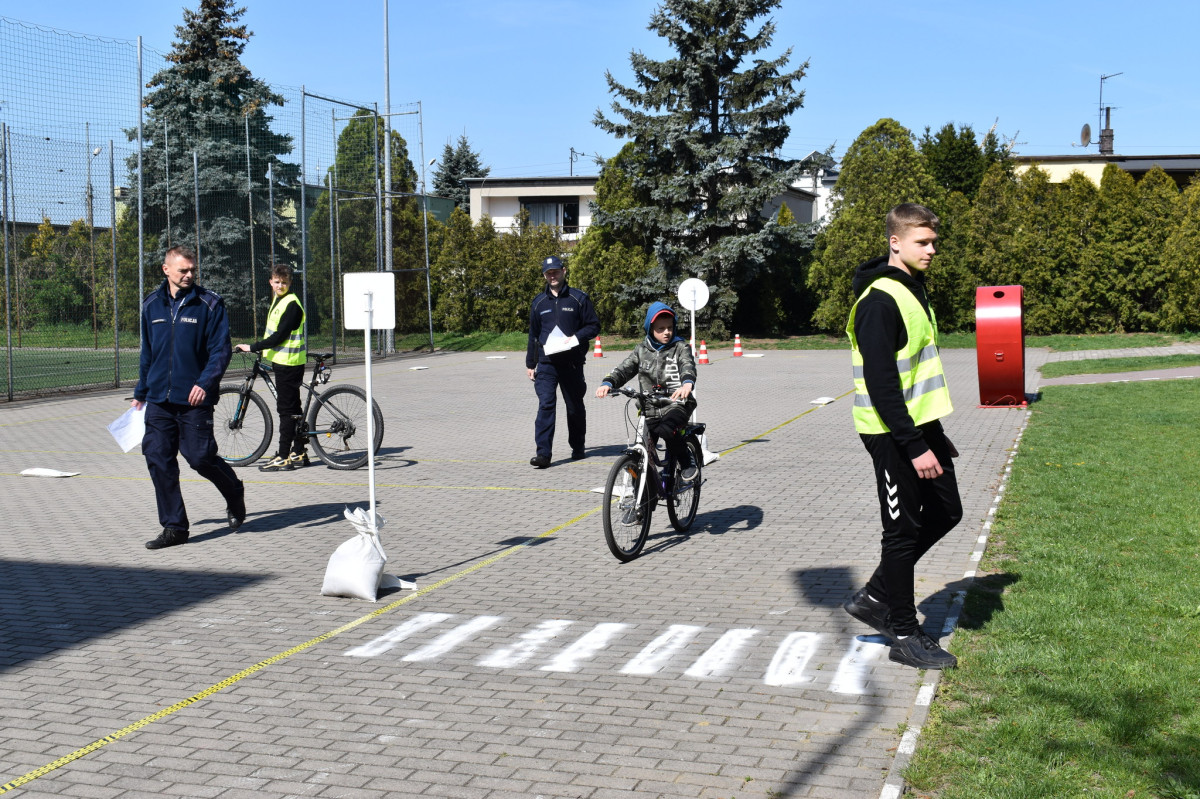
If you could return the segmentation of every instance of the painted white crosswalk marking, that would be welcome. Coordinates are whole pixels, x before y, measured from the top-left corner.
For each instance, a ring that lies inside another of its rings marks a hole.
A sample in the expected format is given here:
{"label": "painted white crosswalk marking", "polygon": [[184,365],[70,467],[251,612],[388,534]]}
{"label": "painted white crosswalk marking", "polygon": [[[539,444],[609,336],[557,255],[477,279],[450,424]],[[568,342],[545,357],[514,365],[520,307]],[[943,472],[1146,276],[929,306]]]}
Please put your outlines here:
{"label": "painted white crosswalk marking", "polygon": [[367,643],[349,650],[343,654],[354,657],[371,657],[388,651],[413,634],[451,618],[453,614],[441,613],[423,613],[406,621],[384,634]]}
{"label": "painted white crosswalk marking", "polygon": [[403,660],[411,662],[429,660],[445,654],[477,633],[492,626],[501,621],[503,617],[493,616],[480,616],[443,634],[430,643],[404,657]]}
{"label": "painted white crosswalk marking", "polygon": [[[870,666],[889,645],[883,641],[865,640],[861,637],[854,640],[842,659],[831,683],[830,690],[836,693],[863,695],[866,691],[867,676]],[[883,638],[880,636],[872,636],[872,638]]]}
{"label": "painted white crosswalk marking", "polygon": [[621,669],[622,673],[647,675],[659,672],[671,658],[700,632],[704,627],[684,625],[671,625],[666,632],[656,638]]}
{"label": "painted white crosswalk marking", "polygon": [[788,635],[777,650],[764,678],[765,684],[775,686],[788,686],[812,681],[813,677],[805,676],[804,670],[815,651],[821,635],[809,632],[795,632]]}
{"label": "painted white crosswalk marking", "polygon": [[704,679],[716,677],[732,666],[739,652],[758,631],[755,628],[729,630],[712,646],[685,672],[687,676]]}
{"label": "painted white crosswalk marking", "polygon": [[[702,680],[721,679],[761,657],[754,653],[774,644],[775,650],[762,680],[764,684],[782,688],[805,685],[840,694],[863,695],[871,691],[871,679],[876,666],[887,661],[880,656],[889,644],[882,636],[851,637],[836,669],[821,670],[833,652],[822,652],[823,635],[813,632],[790,632],[779,638],[755,640],[762,631],[751,627],[726,630],[681,675]],[[543,620],[509,638],[477,661],[479,666],[499,669],[512,668],[540,660],[536,668],[550,672],[575,672],[637,624],[600,623],[555,651],[552,647],[576,621],[570,619]],[[668,626],[618,669],[626,675],[676,675],[687,662],[684,655],[709,628],[704,626],[676,624]],[[438,634],[428,633],[414,650],[399,659],[405,662],[431,661],[444,656],[481,633],[507,620],[499,616],[477,616]],[[457,618],[451,613],[421,613],[364,644],[348,649],[343,655],[354,657],[371,657],[387,653],[404,641]]]}
{"label": "painted white crosswalk marking", "polygon": [[568,672],[576,671],[580,668],[579,662],[593,656],[605,646],[610,639],[629,625],[621,623],[603,623],[598,625],[560,653],[548,664],[540,668],[545,671]]}
{"label": "painted white crosswalk marking", "polygon": [[551,641],[574,622],[567,620],[557,619],[545,621],[532,630],[525,633],[512,645],[498,650],[480,661],[480,665],[493,668],[509,668],[523,663],[535,654],[547,643]]}

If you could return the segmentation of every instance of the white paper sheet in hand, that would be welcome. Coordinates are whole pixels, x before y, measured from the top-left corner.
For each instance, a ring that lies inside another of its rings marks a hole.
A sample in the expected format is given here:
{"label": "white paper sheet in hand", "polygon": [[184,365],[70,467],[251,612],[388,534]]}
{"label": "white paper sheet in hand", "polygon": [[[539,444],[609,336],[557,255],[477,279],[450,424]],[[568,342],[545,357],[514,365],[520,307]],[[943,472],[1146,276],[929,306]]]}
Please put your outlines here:
{"label": "white paper sheet in hand", "polygon": [[145,433],[145,405],[140,409],[136,409],[131,406],[127,411],[107,426],[107,428],[124,452],[128,452],[136,446],[140,445]]}
{"label": "white paper sheet in hand", "polygon": [[578,338],[574,335],[566,337],[557,325],[549,335],[543,348],[546,355],[551,355],[566,351],[574,347],[579,346]]}

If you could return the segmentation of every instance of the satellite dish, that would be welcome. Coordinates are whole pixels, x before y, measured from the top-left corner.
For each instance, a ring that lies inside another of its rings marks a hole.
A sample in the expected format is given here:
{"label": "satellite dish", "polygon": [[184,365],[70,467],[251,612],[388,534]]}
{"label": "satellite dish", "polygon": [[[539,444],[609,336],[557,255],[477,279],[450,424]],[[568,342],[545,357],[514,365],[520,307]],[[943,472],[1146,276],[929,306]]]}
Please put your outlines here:
{"label": "satellite dish", "polygon": [[1085,147],[1089,146],[1091,139],[1091,130],[1089,124],[1085,123],[1082,128],[1080,134],[1080,138],[1081,146]]}

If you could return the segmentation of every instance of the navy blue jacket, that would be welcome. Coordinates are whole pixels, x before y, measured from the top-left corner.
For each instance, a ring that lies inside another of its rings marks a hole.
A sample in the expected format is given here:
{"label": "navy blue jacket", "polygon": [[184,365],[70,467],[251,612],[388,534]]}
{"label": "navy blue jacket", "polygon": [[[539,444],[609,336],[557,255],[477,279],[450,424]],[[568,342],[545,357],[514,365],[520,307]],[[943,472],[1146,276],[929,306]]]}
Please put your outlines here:
{"label": "navy blue jacket", "polygon": [[[533,369],[539,363],[561,364],[566,363],[584,363],[590,347],[590,340],[599,333],[599,321],[590,298],[583,291],[566,286],[556,298],[548,287],[536,296],[531,306],[526,361],[526,368]],[[580,346],[548,357],[544,352],[543,346],[556,325],[566,337],[577,336]]]}
{"label": "navy blue jacket", "polygon": [[232,349],[227,312],[221,296],[198,285],[192,285],[173,314],[168,284],[165,279],[159,288],[147,296],[142,305],[142,335],[138,381],[133,398],[142,402],[187,404],[193,386],[200,386],[207,394],[203,406],[217,403],[220,382],[231,359]]}

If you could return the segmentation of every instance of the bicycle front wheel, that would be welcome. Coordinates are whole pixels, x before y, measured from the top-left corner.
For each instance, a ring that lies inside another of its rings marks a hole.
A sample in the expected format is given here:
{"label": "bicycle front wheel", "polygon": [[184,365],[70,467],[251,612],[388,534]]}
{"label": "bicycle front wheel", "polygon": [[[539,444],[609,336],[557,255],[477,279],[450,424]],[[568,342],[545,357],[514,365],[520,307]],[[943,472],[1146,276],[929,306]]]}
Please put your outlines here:
{"label": "bicycle front wheel", "polygon": [[[331,468],[341,470],[357,469],[367,463],[368,454],[367,405],[365,391],[357,386],[343,385],[334,387],[313,397],[313,404],[308,417],[308,437],[318,457]],[[374,417],[374,450],[378,453],[383,437],[383,416],[377,403],[373,403]]]}
{"label": "bicycle front wheel", "polygon": [[694,436],[686,441],[696,472],[692,480],[684,480],[681,475],[683,469],[676,463],[672,494],[667,503],[668,516],[674,528],[680,532],[687,532],[695,520],[701,492],[703,455],[699,443]]}
{"label": "bicycle front wheel", "polygon": [[238,467],[251,465],[263,455],[270,445],[274,429],[273,417],[265,400],[253,390],[243,393],[242,384],[225,384],[220,387],[217,402],[214,408],[213,428],[219,454],[229,465]]}
{"label": "bicycle front wheel", "polygon": [[653,507],[651,498],[653,487],[647,484],[643,487],[641,502],[637,501],[638,486],[642,481],[643,468],[641,458],[626,453],[615,462],[608,476],[605,491],[605,501],[602,507],[602,518],[606,542],[613,555],[622,562],[628,562],[640,554],[648,537]]}

